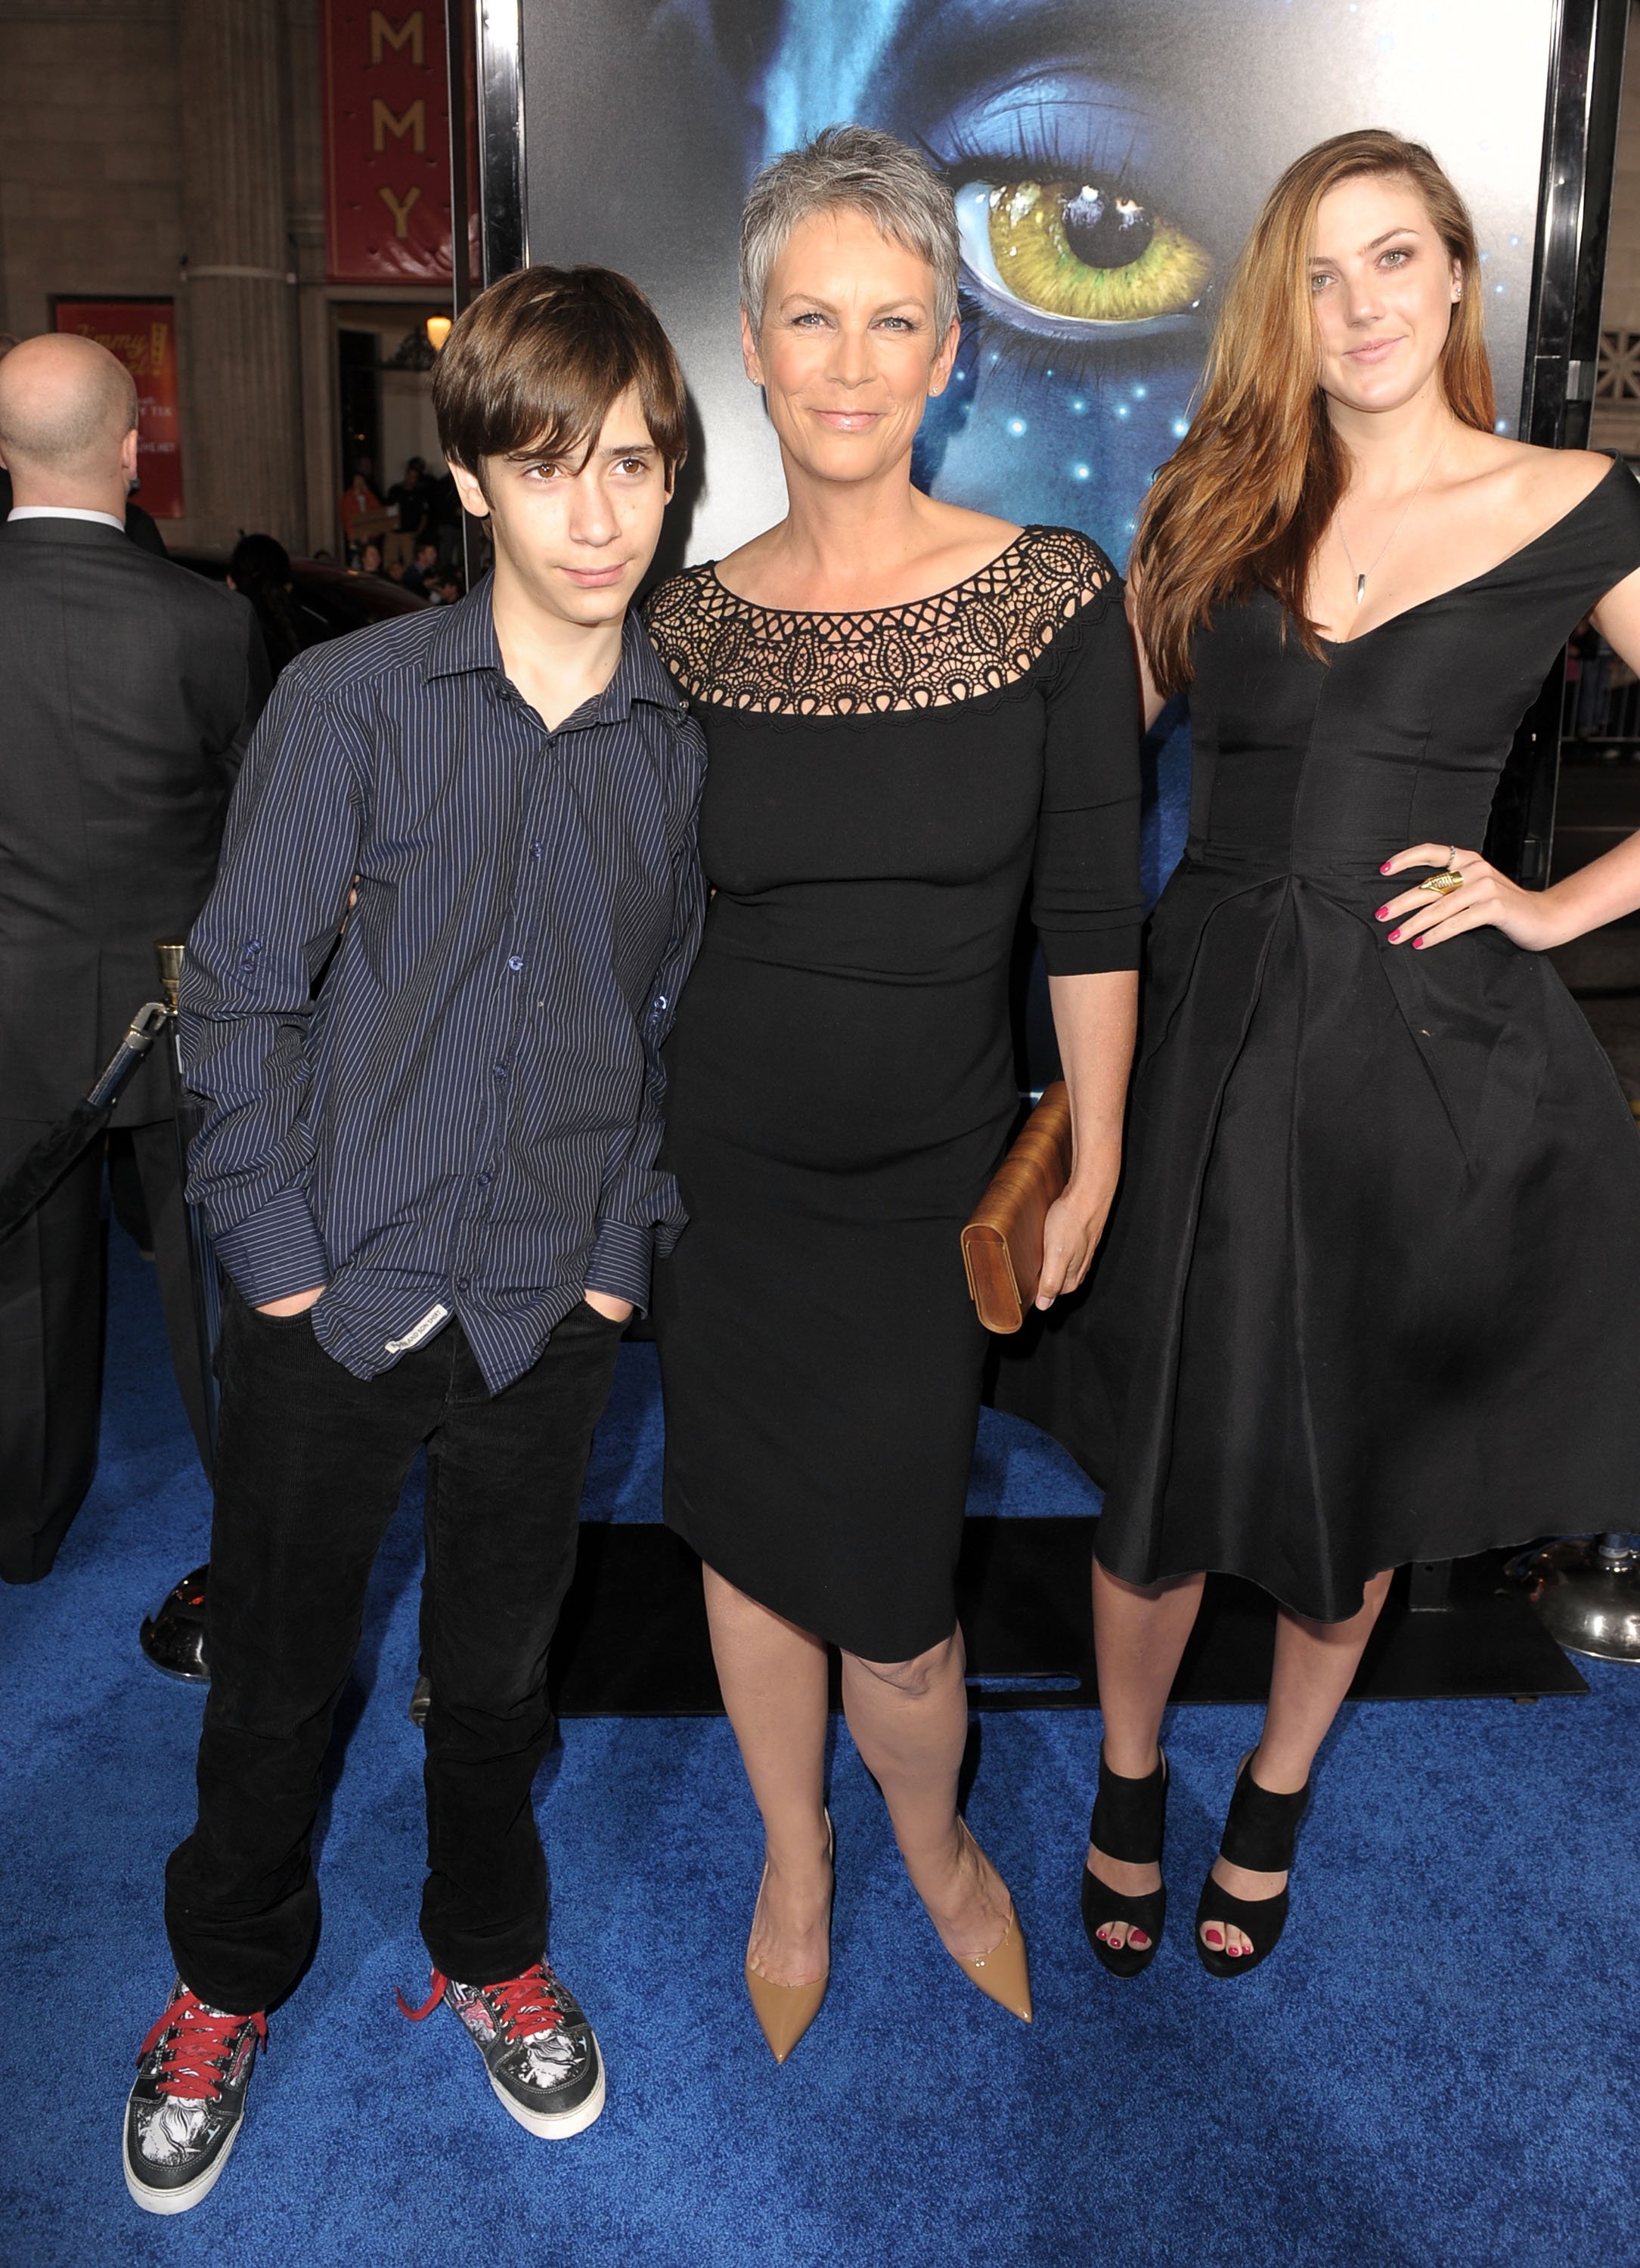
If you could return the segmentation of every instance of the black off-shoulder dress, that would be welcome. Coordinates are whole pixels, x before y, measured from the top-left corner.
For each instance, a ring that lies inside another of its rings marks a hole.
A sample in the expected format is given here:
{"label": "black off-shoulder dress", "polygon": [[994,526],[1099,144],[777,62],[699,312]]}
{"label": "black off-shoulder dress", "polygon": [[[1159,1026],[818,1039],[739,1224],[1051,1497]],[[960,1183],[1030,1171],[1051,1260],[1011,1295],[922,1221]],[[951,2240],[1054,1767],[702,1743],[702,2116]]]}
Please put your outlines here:
{"label": "black off-shoulder dress", "polygon": [[1011,945],[1026,892],[1050,971],[1065,974],[1134,968],[1140,932],[1138,694],[1118,578],[1098,549],[1073,530],[1027,528],[985,570],[935,599],[860,615],[773,613],[733,596],[708,564],[672,579],[650,602],[650,634],[704,726],[710,749],[700,845],[715,897],[668,1049],[666,1165],[677,1174],[691,1222],[654,1280],[666,1410],[666,1518],[728,1581],[801,1627],[873,1660],[905,1660],[946,1638],[954,1626],[954,1573],[979,1400],[983,1339],[964,1287],[959,1230],[1006,1145],[1017,1110],[1007,993]]}
{"label": "black off-shoulder dress", "polygon": [[1374,909],[1419,877],[1383,878],[1380,861],[1421,841],[1478,849],[1515,727],[1577,621],[1640,563],[1640,489],[1619,464],[1574,511],[1494,570],[1311,659],[1267,595],[1223,612],[1194,645],[1193,818],[1188,850],[1152,917],[1124,1182],[1087,1303],[1067,1322],[1055,1429],[1107,1491],[1097,1550],[1107,1568],[1134,1583],[1206,1569],[1240,1572],[1299,1612],[1333,1621],[1359,1609],[1364,1580],[1384,1567],[1631,1521],[1640,1452],[1640,1139],[1608,1063],[1548,961],[1486,927],[1429,949],[1390,946]]}

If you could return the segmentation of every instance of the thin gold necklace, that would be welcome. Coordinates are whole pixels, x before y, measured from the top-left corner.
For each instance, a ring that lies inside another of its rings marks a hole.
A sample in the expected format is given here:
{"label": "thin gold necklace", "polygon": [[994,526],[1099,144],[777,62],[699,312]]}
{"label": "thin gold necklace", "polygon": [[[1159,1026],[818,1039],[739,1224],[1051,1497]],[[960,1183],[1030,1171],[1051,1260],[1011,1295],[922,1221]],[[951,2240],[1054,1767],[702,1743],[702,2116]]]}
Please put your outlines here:
{"label": "thin gold necklace", "polygon": [[1414,504],[1428,482],[1450,436],[1450,431],[1443,437],[1422,476],[1412,493],[1385,542],[1365,570],[1357,570],[1343,525],[1341,512],[1337,515],[1336,524],[1350,569],[1356,577],[1356,602],[1358,608],[1364,602],[1369,575],[1374,572],[1400,532]]}

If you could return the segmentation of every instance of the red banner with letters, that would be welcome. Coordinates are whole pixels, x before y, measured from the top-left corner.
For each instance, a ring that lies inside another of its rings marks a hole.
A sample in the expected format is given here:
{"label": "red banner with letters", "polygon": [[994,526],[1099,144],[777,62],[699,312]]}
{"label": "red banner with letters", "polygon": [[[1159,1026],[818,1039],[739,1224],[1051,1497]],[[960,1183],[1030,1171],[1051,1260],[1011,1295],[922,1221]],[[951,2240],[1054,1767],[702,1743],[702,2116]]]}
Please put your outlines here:
{"label": "red banner with letters", "polygon": [[450,161],[444,0],[370,5],[353,0],[326,0],[324,14],[327,181],[327,268],[330,281],[448,283],[452,276]]}
{"label": "red banner with letters", "polygon": [[174,301],[166,298],[74,299],[59,297],[51,301],[55,330],[90,337],[115,355],[131,373],[138,394],[138,502],[155,519],[181,519],[184,514],[179,409]]}

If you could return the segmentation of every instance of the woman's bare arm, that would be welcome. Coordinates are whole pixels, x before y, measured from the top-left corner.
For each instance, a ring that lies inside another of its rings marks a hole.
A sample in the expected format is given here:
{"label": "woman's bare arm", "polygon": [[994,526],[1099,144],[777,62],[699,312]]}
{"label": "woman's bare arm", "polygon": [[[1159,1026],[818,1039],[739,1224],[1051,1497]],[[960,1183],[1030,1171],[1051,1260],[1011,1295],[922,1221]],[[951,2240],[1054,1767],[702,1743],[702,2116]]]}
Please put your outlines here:
{"label": "woman's bare arm", "polygon": [[[1440,897],[1415,887],[1389,899],[1378,913],[1379,922],[1393,924],[1389,942],[1426,949],[1479,926],[1496,926],[1518,946],[1536,952],[1552,948],[1640,909],[1640,835],[1638,831],[1585,866],[1544,891],[1523,889],[1467,847],[1422,843],[1396,854],[1383,868],[1386,873],[1447,865],[1449,849],[1459,847],[1455,867],[1464,877],[1463,887]],[[1610,591],[1593,613],[1593,623],[1618,655],[1640,676],[1640,570]]]}
{"label": "woman's bare arm", "polygon": [[1124,1110],[1135,1036],[1138,978],[1133,970],[1049,977],[1050,993],[1060,1058],[1070,1096],[1074,1146],[1072,1175],[1063,1194],[1049,1210],[1045,1230],[1044,1264],[1035,1305],[1044,1309],[1082,1281],[1103,1233],[1120,1172]]}
{"label": "woman's bare arm", "polygon": [[1133,634],[1142,691],[1144,727],[1148,731],[1153,725],[1166,703],[1166,696],[1158,690],[1153,676],[1140,626],[1138,581],[1130,569],[1126,588],[1126,608]]}

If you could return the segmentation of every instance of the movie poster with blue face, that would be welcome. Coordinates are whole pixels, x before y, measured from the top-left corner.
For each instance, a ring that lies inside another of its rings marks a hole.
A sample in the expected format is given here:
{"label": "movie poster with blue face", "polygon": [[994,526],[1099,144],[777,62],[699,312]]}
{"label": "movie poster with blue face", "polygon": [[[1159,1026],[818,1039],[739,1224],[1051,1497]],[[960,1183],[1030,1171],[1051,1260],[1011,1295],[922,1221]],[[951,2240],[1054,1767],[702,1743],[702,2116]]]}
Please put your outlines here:
{"label": "movie poster with blue face", "polygon": [[[531,260],[606,262],[632,275],[652,297],[679,350],[702,428],[668,563],[721,556],[784,512],[778,448],[740,360],[735,275],[738,216],[747,181],[766,160],[835,122],[881,127],[923,150],[955,191],[962,240],[962,344],[951,387],[930,406],[917,446],[914,476],[935,494],[1019,522],[1071,523],[1124,563],[1148,482],[1185,431],[1215,306],[1262,197],[1285,165],[1311,144],[1344,129],[1380,125],[1429,143],[1469,202],[1477,221],[1501,431],[1512,431],[1521,395],[1554,0],[523,0],[528,250]],[[1187,741],[1181,729],[1158,747],[1146,858],[1148,886],[1157,889],[1182,845]]]}

